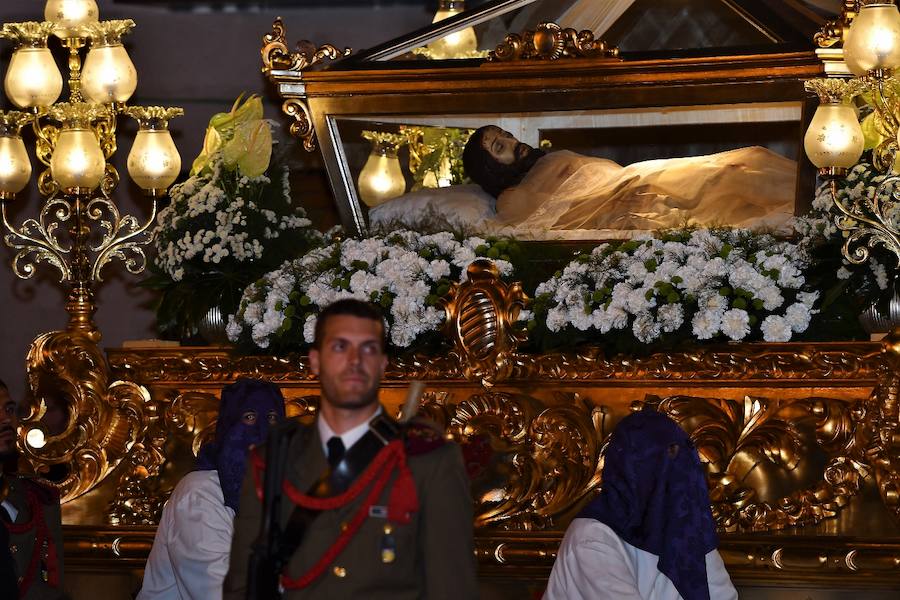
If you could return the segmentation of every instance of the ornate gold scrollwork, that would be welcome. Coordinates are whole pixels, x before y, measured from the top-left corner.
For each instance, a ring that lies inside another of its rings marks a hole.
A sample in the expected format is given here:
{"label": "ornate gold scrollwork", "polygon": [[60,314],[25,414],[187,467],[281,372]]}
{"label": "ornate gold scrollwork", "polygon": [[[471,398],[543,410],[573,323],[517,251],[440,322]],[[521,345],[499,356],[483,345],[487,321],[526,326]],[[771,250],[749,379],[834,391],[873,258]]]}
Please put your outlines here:
{"label": "ornate gold scrollwork", "polygon": [[555,519],[571,510],[598,484],[601,465],[599,459],[605,412],[601,407],[593,408],[575,393],[559,397],[560,406],[545,407],[536,399],[522,394],[492,393],[474,395],[458,404],[451,404],[447,392],[430,392],[423,399],[423,413],[446,427],[451,435],[463,445],[473,479],[473,492],[476,497],[475,526],[523,530],[543,529],[552,526]]}
{"label": "ornate gold scrollwork", "polygon": [[470,379],[480,379],[484,385],[489,386],[495,381],[508,377],[513,363],[512,358],[518,344],[526,338],[527,334],[524,329],[517,327],[518,316],[529,300],[519,283],[507,284],[500,280],[497,268],[491,261],[480,259],[472,263],[467,269],[467,281],[452,286],[444,305],[447,319],[446,331],[463,358],[465,376]]}
{"label": "ornate gold scrollwork", "polygon": [[814,41],[817,47],[822,48],[830,48],[843,41],[844,37],[859,9],[859,0],[843,0],[843,5],[839,16],[834,19],[827,21],[824,25],[814,36]]}
{"label": "ornate gold scrollwork", "polygon": [[[860,489],[861,480],[868,475],[865,448],[857,430],[867,414],[861,402],[851,403],[833,399],[815,398],[780,400],[746,397],[742,401],[684,396],[674,396],[662,399],[650,397],[646,403],[676,420],[690,435],[709,471],[713,511],[718,527],[725,531],[766,531],[817,523],[825,518],[834,517]],[[765,500],[759,497],[758,487],[748,483],[751,473],[768,463],[783,472],[795,471],[803,457],[811,453],[800,429],[807,425],[814,427],[817,445],[830,456],[820,480],[811,487],[782,497]],[[635,409],[641,408],[644,402],[636,402]]]}
{"label": "ornate gold scrollwork", "polygon": [[[23,420],[25,432],[21,445],[24,455],[33,465],[44,466],[62,463],[69,467],[68,475],[57,484],[63,501],[71,500],[94,488],[118,466],[140,442],[156,416],[148,391],[142,386],[131,382],[119,381],[109,382],[105,360],[96,343],[89,335],[80,332],[58,331],[41,335],[32,344],[27,357],[27,369],[30,386],[36,397],[30,412]],[[50,435],[40,420],[48,399],[52,396],[68,405],[68,420],[60,434]]]}
{"label": "ornate gold scrollwork", "polygon": [[885,505],[891,512],[896,521],[900,522],[900,333],[896,330],[885,339],[884,348],[885,358],[878,383],[866,405],[869,443],[867,454],[873,469],[878,490]]}
{"label": "ornate gold scrollwork", "polygon": [[541,22],[534,31],[525,31],[520,34],[509,34],[488,56],[488,61],[500,61],[500,62],[535,59],[542,60],[557,60],[562,58],[585,57],[596,57],[617,58],[619,54],[618,48],[608,46],[605,41],[595,40],[592,32],[588,30],[577,31],[572,28],[561,28],[558,24],[551,22]]}
{"label": "ornate gold scrollwork", "polygon": [[[263,63],[262,72],[272,80],[274,71],[290,71],[302,76],[303,71],[325,61],[347,56],[353,52],[350,48],[341,49],[331,44],[318,46],[307,40],[302,40],[297,43],[297,52],[291,52],[288,48],[284,23],[280,17],[274,20],[271,32],[264,35],[261,53]],[[283,103],[282,109],[285,114],[293,119],[290,129],[292,135],[302,140],[304,148],[310,153],[316,149],[315,133],[306,99],[290,98]]]}
{"label": "ornate gold scrollwork", "polygon": [[[851,378],[855,380],[876,382],[882,352],[877,344],[790,344],[745,344],[723,348],[702,348],[690,353],[660,354],[637,358],[605,357],[600,348],[590,348],[576,353],[514,354],[510,360],[511,377],[524,380],[583,381],[625,379],[631,381],[775,381],[787,378],[808,381]],[[305,358],[299,355],[273,356],[235,356],[226,348],[200,349],[178,349],[150,352],[116,349],[107,352],[111,367],[120,378],[148,383],[160,381],[184,383],[229,382],[240,376],[256,377],[281,382],[314,380]],[[463,379],[467,367],[466,358],[457,347],[439,356],[422,354],[402,355],[392,360],[387,372],[388,379],[412,378],[434,380]]]}

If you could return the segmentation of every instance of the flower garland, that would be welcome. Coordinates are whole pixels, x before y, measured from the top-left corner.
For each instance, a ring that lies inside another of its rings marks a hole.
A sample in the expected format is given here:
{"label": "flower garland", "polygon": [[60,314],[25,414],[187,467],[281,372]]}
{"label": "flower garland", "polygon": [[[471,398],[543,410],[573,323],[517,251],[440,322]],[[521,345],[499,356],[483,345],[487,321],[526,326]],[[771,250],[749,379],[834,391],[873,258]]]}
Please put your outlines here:
{"label": "flower garland", "polygon": [[462,278],[467,266],[478,257],[492,257],[503,276],[512,275],[512,265],[506,252],[510,242],[471,237],[459,241],[450,233],[423,235],[411,231],[401,230],[385,236],[339,240],[318,248],[266,275],[245,290],[236,314],[230,316],[227,331],[230,340],[265,349],[294,349],[306,347],[313,342],[316,318],[321,309],[339,299],[351,297],[378,303],[385,312],[391,343],[400,348],[408,348],[427,334],[436,332],[443,324],[444,312],[439,305],[439,299],[449,291],[451,283]]}
{"label": "flower garland", "polygon": [[769,342],[786,342],[809,326],[818,292],[804,291],[806,259],[798,245],[774,240],[773,236],[742,230],[717,230],[698,229],[663,233],[656,237],[644,236],[617,245],[603,244],[589,253],[580,255],[552,278],[538,286],[535,297],[535,314],[529,328],[544,327],[551,332],[594,330],[604,335],[622,330],[645,345],[663,338],[707,340],[719,337],[734,340],[761,338]]}

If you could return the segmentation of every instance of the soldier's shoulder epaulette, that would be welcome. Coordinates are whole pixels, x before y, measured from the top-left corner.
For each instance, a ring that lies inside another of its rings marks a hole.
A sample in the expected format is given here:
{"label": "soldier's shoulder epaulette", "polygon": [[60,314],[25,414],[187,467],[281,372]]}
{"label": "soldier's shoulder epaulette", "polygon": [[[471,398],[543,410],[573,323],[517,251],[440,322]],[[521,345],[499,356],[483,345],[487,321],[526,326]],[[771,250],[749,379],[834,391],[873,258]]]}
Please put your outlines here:
{"label": "soldier's shoulder epaulette", "polygon": [[59,490],[50,482],[42,478],[35,476],[18,476],[19,480],[24,488],[34,493],[35,495],[42,504],[58,504],[60,497]]}
{"label": "soldier's shoulder epaulette", "polygon": [[413,456],[425,454],[445,445],[448,440],[444,431],[433,422],[423,419],[414,419],[406,424],[404,434],[405,447],[408,455]]}

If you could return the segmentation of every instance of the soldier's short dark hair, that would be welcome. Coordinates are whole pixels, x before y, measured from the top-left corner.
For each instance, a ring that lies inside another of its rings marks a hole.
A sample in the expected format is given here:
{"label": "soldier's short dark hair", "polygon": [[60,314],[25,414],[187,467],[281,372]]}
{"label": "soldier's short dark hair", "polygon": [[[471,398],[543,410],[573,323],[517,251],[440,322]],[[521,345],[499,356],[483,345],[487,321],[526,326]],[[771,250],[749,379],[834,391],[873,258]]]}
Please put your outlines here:
{"label": "soldier's short dark hair", "polygon": [[6,383],[1,379],[0,380],[0,390],[4,390],[8,392],[10,390],[9,389]]}
{"label": "soldier's short dark hair", "polygon": [[331,316],[345,315],[377,321],[381,326],[381,347],[383,352],[387,352],[388,346],[388,331],[382,312],[379,307],[372,303],[350,298],[334,301],[319,313],[317,319],[314,334],[313,348],[320,349],[324,335],[326,322]]}

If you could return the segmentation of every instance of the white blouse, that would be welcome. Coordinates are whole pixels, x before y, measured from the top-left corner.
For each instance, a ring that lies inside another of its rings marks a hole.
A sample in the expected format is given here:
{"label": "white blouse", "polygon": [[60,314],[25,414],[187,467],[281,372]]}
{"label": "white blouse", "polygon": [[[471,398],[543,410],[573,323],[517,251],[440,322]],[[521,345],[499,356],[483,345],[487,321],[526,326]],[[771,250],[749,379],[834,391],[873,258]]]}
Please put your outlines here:
{"label": "white blouse", "polygon": [[190,472],[179,482],[165,506],[144,573],[143,586],[136,600],[213,600],[222,598],[224,579],[228,570],[233,527],[234,511],[224,504],[224,498],[216,469]]}
{"label": "white blouse", "polygon": [[[560,547],[543,600],[683,600],[672,582],[657,569],[658,556],[639,549],[625,542],[610,528],[598,520],[587,518],[576,518],[569,526]],[[707,576],[711,600],[737,600],[738,596],[718,552],[714,549],[706,555]]]}

